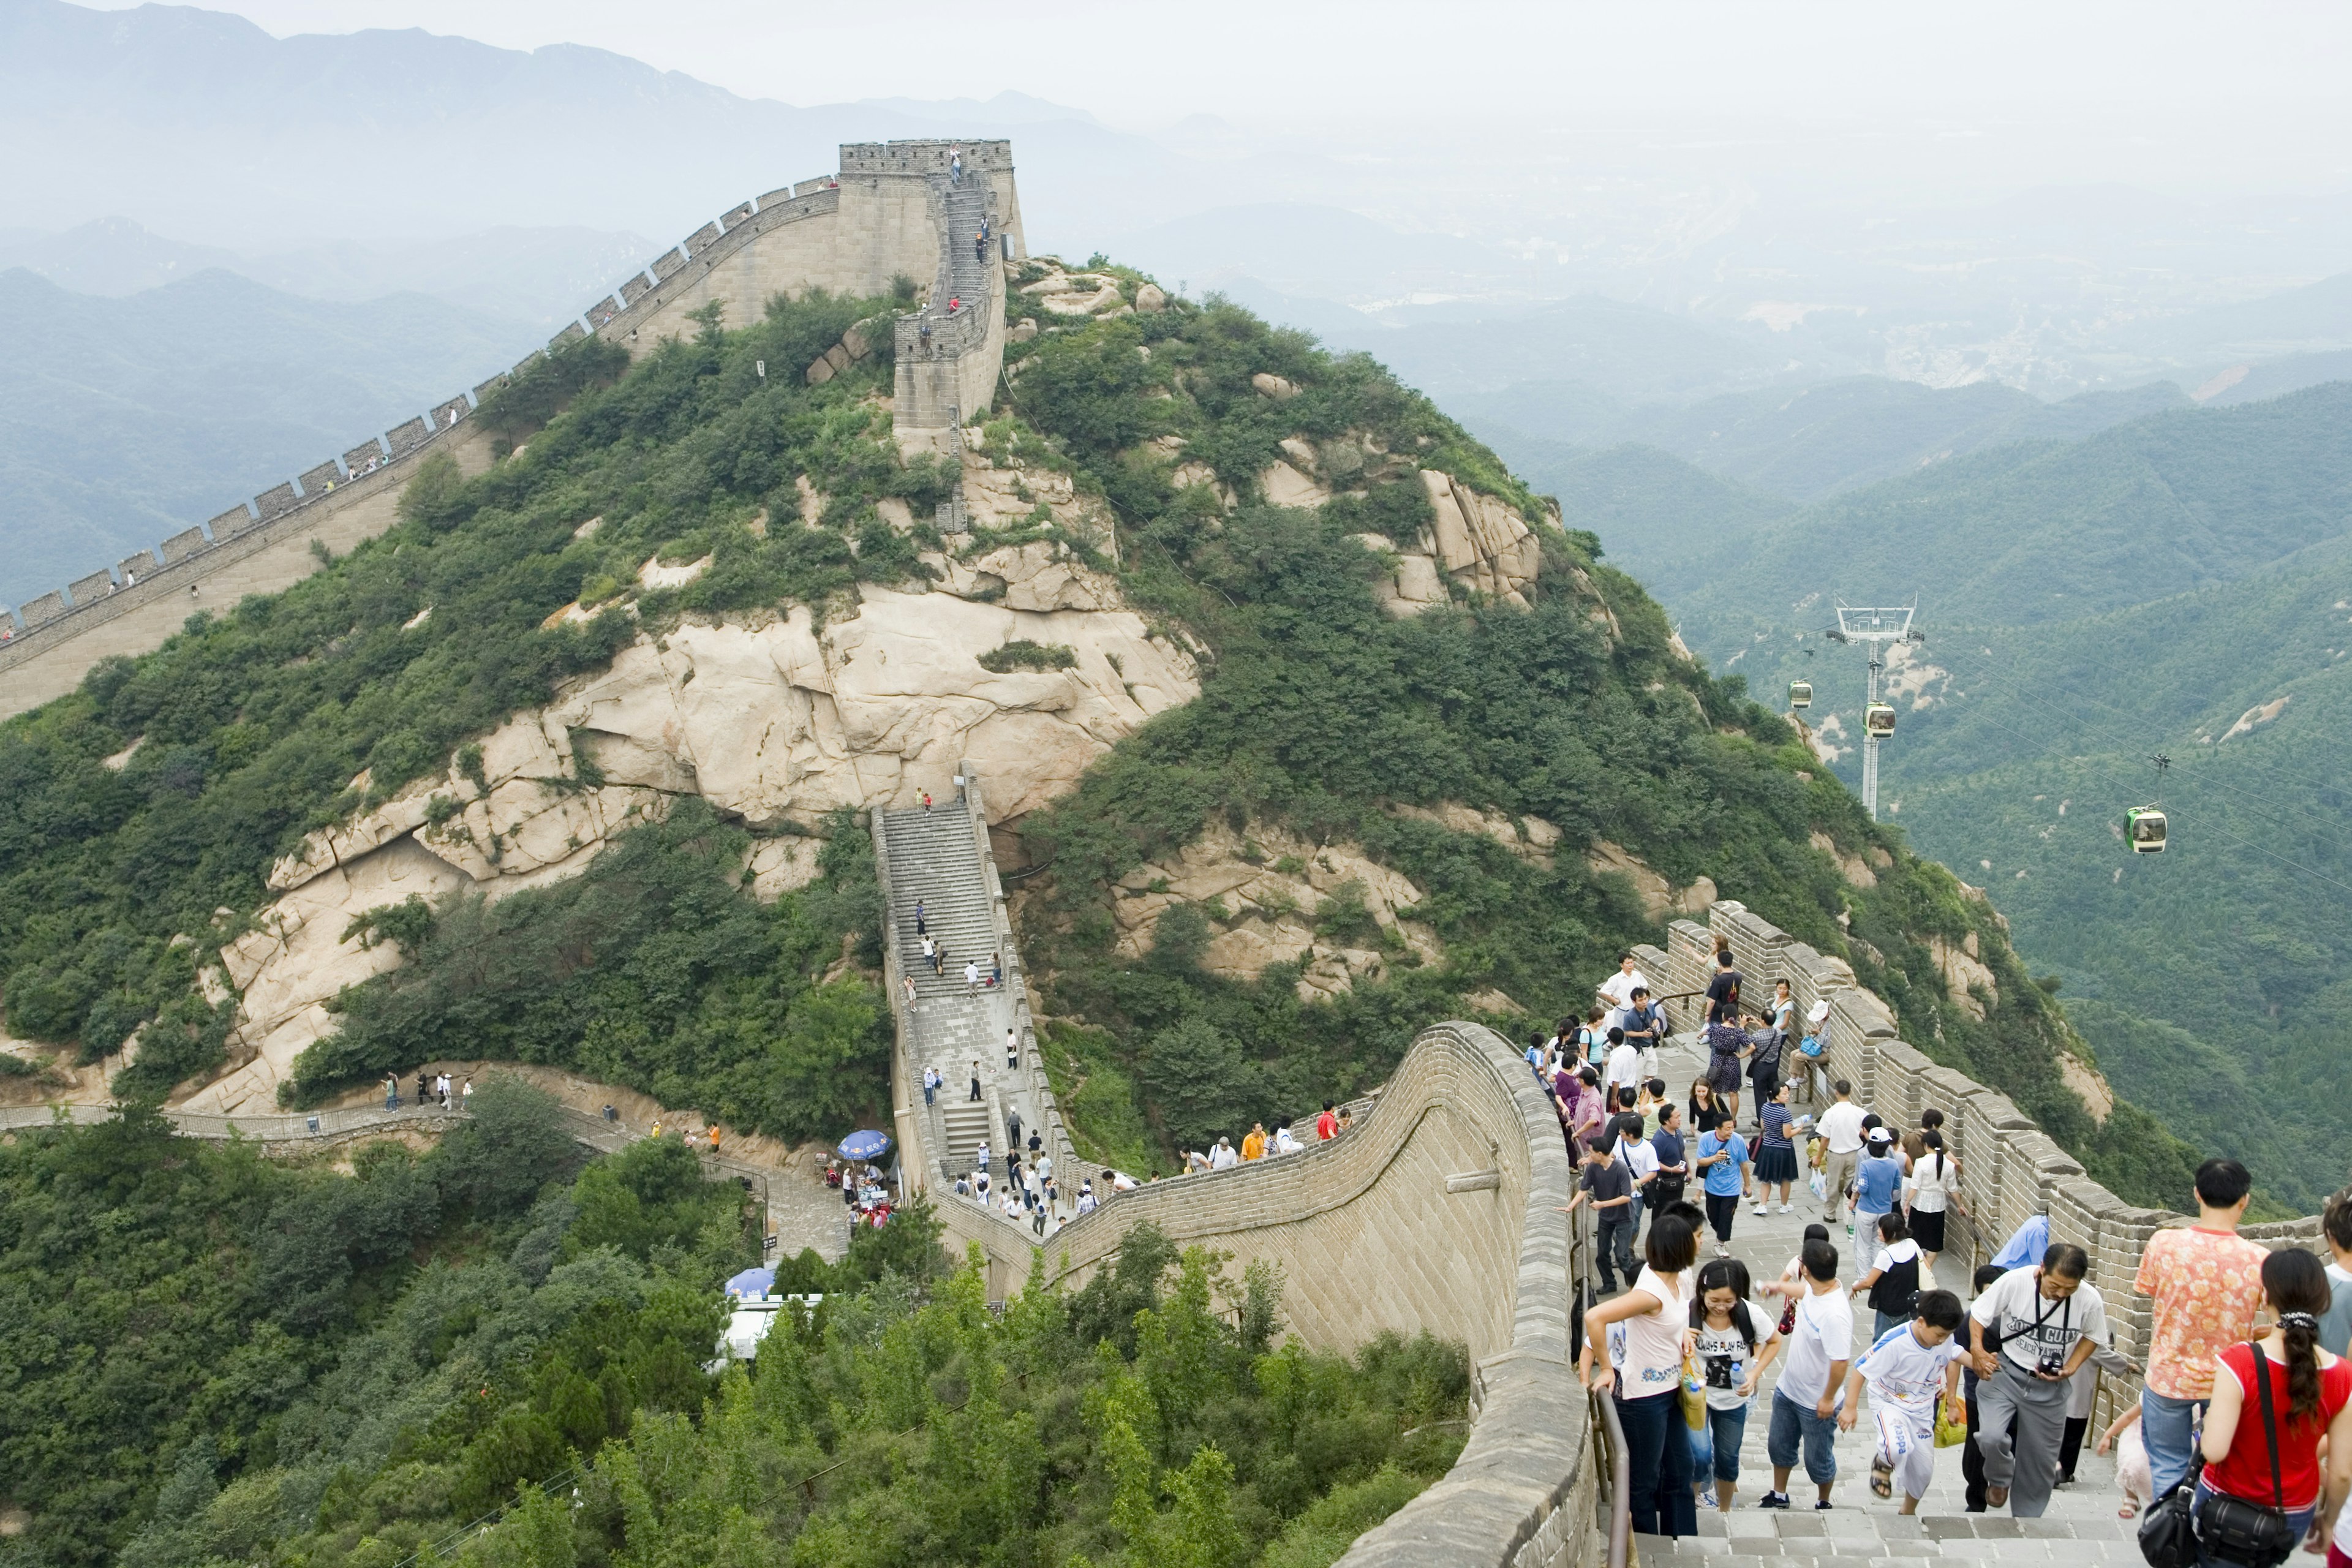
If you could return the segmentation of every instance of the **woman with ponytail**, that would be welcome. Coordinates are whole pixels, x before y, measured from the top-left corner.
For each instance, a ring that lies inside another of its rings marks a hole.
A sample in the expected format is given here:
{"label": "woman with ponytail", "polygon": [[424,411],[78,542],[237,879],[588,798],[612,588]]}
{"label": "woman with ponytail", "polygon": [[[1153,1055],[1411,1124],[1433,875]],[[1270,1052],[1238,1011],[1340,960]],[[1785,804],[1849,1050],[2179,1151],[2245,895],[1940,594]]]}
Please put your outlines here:
{"label": "woman with ponytail", "polygon": [[[2204,1563],[2246,1568],[2274,1568],[2281,1557],[2252,1561],[2264,1553],[2235,1551],[2218,1526],[2230,1510],[2211,1508],[2215,1495],[2286,1514],[2285,1530],[2277,1533],[2291,1542],[2305,1540],[2315,1521],[2331,1541],[2352,1479],[2352,1363],[2326,1352],[2317,1342],[2319,1321],[2329,1307],[2332,1293],[2324,1266],[2310,1253],[2291,1247],[2272,1253],[2261,1266],[2262,1284],[2277,1325],[2261,1340],[2232,1346],[2220,1354],[2200,1447],[2207,1462],[2198,1480],[2195,1499]],[[2275,1469],[2262,1396],[2267,1384],[2271,1425],[2275,1426]],[[2328,1552],[2336,1568],[2352,1564],[2340,1543]],[[2330,1458],[2324,1477],[2317,1452],[2325,1436]]]}

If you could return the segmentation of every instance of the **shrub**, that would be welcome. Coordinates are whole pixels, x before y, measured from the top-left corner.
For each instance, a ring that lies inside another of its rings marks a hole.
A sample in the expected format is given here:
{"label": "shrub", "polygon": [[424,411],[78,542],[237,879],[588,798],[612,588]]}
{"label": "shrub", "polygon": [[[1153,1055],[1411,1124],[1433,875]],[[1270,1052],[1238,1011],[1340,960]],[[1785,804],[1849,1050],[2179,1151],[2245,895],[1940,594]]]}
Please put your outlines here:
{"label": "shrub", "polygon": [[1074,649],[1065,645],[1042,645],[1027,639],[1014,639],[978,656],[978,663],[993,673],[1006,673],[1015,669],[1047,671],[1073,668],[1078,663]]}

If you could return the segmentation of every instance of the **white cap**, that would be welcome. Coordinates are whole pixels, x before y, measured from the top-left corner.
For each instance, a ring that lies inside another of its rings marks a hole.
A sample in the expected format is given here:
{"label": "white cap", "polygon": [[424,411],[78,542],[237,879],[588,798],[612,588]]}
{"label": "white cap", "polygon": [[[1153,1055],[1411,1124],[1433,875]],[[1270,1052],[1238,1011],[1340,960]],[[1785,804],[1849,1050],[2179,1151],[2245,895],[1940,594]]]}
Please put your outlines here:
{"label": "white cap", "polygon": [[1827,1018],[1830,1009],[1830,1005],[1826,998],[1816,1001],[1806,1016],[1808,1024],[1819,1024]]}

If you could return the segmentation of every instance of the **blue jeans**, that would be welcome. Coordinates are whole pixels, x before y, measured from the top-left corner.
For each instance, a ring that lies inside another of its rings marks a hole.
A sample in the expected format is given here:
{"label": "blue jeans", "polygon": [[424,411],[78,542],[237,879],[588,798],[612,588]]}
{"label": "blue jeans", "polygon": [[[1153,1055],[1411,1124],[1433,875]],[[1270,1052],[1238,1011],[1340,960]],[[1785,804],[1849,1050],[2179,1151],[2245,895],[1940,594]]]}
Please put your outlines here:
{"label": "blue jeans", "polygon": [[[2299,1542],[2308,1531],[2316,1510],[2315,1506],[2285,1511],[2293,1537]],[[2216,1556],[2200,1541],[2199,1556],[2200,1568],[2242,1568],[2230,1559]],[[2196,1484],[2193,1495],[2193,1508],[2201,1510],[2206,1499],[2213,1495],[2213,1489],[2200,1479]],[[2147,1419],[2143,1414],[2143,1427]]]}
{"label": "blue jeans", "polygon": [[1689,1430],[1693,1476],[1703,1486],[1711,1479],[1717,1482],[1737,1483],[1739,1474],[1739,1454],[1748,1406],[1744,1405],[1730,1409],[1708,1408],[1706,1426]]}
{"label": "blue jeans", "polygon": [[1776,1469],[1795,1468],[1801,1451],[1806,1474],[1816,1486],[1828,1487],[1838,1475],[1834,1453],[1835,1416],[1819,1416],[1811,1407],[1802,1407],[1776,1389],[1773,1398],[1768,1437],[1768,1456]]}
{"label": "blue jeans", "polygon": [[1631,1529],[1637,1533],[1674,1536],[1696,1535],[1696,1504],[1690,1489],[1693,1473],[1688,1427],[1682,1415],[1678,1387],[1634,1399],[1618,1398],[1617,1408],[1627,1441]]}
{"label": "blue jeans", "polygon": [[2200,1424],[2209,1402],[2163,1396],[2144,1389],[2141,1395],[2142,1439],[2150,1463],[2152,1485],[2158,1498],[2188,1478],[2194,1445],[2194,1432]]}

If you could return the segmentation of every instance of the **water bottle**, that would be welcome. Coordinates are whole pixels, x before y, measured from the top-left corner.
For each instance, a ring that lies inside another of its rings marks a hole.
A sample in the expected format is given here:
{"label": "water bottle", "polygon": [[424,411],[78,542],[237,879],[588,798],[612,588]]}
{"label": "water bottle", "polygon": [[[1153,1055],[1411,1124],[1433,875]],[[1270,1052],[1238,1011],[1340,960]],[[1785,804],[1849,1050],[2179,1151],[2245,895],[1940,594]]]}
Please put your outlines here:
{"label": "water bottle", "polygon": [[1736,1390],[1745,1383],[1745,1361],[1743,1356],[1735,1355],[1731,1363],[1730,1374],[1731,1385]]}

